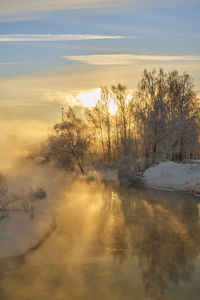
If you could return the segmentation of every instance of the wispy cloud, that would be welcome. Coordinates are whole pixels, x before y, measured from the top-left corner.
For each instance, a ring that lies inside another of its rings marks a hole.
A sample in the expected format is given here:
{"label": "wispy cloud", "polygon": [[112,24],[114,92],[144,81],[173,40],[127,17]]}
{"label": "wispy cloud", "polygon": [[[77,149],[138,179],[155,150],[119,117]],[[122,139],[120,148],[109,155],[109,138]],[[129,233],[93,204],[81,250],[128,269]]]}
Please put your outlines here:
{"label": "wispy cloud", "polygon": [[129,65],[133,64],[138,61],[148,61],[175,62],[182,61],[187,62],[200,61],[200,56],[194,56],[190,55],[182,56],[174,56],[152,55],[145,55],[125,54],[111,54],[107,55],[93,55],[71,56],[64,56],[64,58],[69,60],[87,64],[92,65]]}
{"label": "wispy cloud", "polygon": [[44,42],[65,41],[86,40],[107,39],[120,39],[131,38],[135,38],[134,36],[130,36],[112,35],[104,35],[84,34],[86,35],[80,34],[0,34],[0,42],[40,42],[40,41]]}
{"label": "wispy cloud", "polygon": [[[82,9],[106,7],[116,7],[123,4],[123,8],[127,4],[142,5],[150,5],[154,4],[156,5],[161,1],[157,0],[100,0],[36,0],[32,1],[26,0],[0,0],[0,15],[15,15],[28,14],[36,12],[43,12],[60,10],[77,9]],[[168,2],[183,3],[187,3],[189,0],[168,0]],[[198,3],[200,0],[191,0],[190,3]]]}
{"label": "wispy cloud", "polygon": [[[62,10],[87,9],[94,8],[115,8],[123,6],[123,8],[128,4],[134,5],[134,7],[142,6],[147,5],[158,5],[162,1],[156,0],[95,0],[36,0],[32,1],[28,0],[0,0],[0,22],[18,21],[39,18],[43,18],[49,12],[57,11]],[[188,2],[188,0],[168,0],[169,3],[178,3],[181,5]],[[190,0],[190,3],[199,3],[199,0]]]}
{"label": "wispy cloud", "polygon": [[[53,11],[59,10],[76,9],[83,9],[99,7],[103,7],[116,6],[120,4],[124,4],[130,0],[88,0],[50,0],[52,1],[46,0],[36,0],[32,1],[24,0],[0,0],[0,15],[3,16],[13,17],[15,20],[17,15],[19,16],[18,20],[23,17],[33,13]],[[135,0],[136,2],[139,0]]]}
{"label": "wispy cloud", "polygon": [[[4,14],[0,9],[0,23],[14,22],[23,21],[38,20],[45,19],[49,16],[47,14],[43,12],[31,13],[15,14]],[[1,4],[1,0],[0,1],[0,6]]]}
{"label": "wispy cloud", "polygon": [[25,64],[30,64],[30,62],[0,62],[0,65],[12,65]]}

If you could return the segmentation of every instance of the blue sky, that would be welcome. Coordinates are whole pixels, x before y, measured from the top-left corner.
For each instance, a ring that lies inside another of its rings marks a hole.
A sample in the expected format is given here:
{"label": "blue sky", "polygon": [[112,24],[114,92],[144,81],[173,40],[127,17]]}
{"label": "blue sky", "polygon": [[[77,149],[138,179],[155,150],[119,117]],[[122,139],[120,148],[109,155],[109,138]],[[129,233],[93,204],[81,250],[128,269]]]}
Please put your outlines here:
{"label": "blue sky", "polygon": [[[41,105],[46,108],[49,117],[45,116],[48,120],[53,120],[52,113],[53,108],[57,109],[58,105],[84,91],[95,89],[102,85],[114,84],[118,82],[125,83],[131,90],[136,87],[142,71],[145,68],[149,69],[163,67],[167,69],[177,69],[181,72],[187,71],[193,76],[197,88],[200,89],[200,2],[196,0],[187,1],[173,0],[164,1],[153,0],[133,1],[77,0],[37,0],[33,1],[23,0],[0,0],[0,111],[6,111],[6,117],[31,117],[31,108],[34,113],[33,118],[37,117],[37,109],[41,111]],[[43,118],[43,114],[39,113],[38,118]]]}

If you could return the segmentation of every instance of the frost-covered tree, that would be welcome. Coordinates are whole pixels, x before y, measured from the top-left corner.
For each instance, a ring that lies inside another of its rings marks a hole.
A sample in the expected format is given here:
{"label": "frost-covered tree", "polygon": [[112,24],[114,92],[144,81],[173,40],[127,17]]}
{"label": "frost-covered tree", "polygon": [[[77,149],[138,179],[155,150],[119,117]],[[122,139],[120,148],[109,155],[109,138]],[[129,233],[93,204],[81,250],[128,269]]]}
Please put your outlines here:
{"label": "frost-covered tree", "polygon": [[122,154],[126,156],[129,152],[129,141],[128,137],[129,119],[129,108],[128,101],[127,96],[128,98],[128,93],[127,89],[125,85],[118,84],[117,86],[112,86],[112,90],[113,98],[117,107],[116,118],[116,127],[118,136],[119,136],[122,148]]}
{"label": "frost-covered tree", "polygon": [[51,156],[57,159],[61,157],[68,157],[69,161],[74,160],[78,166],[82,174],[84,174],[84,169],[83,165],[84,161],[84,157],[89,147],[91,140],[91,134],[85,121],[77,117],[73,109],[70,106],[67,111],[63,116],[62,122],[55,124],[52,135],[49,137],[48,142]]}
{"label": "frost-covered tree", "polygon": [[[146,167],[160,160],[180,160],[190,157],[199,151],[200,116],[199,103],[192,79],[188,73],[180,74],[176,71],[165,72],[163,69],[156,71],[155,69],[151,71],[144,70],[136,92],[133,97],[130,97],[130,93],[124,85],[119,84],[115,86],[101,88],[101,94],[95,106],[86,110],[86,113],[78,118],[73,109],[69,108],[63,116],[63,120],[54,126],[53,133],[49,138],[50,157],[51,155],[64,166],[73,167],[76,163],[79,167],[82,173],[84,173],[83,162],[86,155],[92,164],[101,165],[118,165],[123,156],[128,156],[131,162],[133,158],[135,170],[139,167]],[[115,111],[110,114],[110,105],[115,103]]]}
{"label": "frost-covered tree", "polygon": [[168,114],[168,147],[169,145],[168,153],[172,152],[173,158],[179,159],[180,161],[185,157],[194,151],[194,148],[198,146],[199,124],[198,125],[199,113],[199,103],[197,100],[197,96],[191,76],[189,74],[185,73],[181,75],[177,71],[173,71],[168,73],[167,84],[168,92],[167,96]]}
{"label": "frost-covered tree", "polygon": [[143,74],[138,86],[135,116],[139,126],[138,130],[140,131],[143,142],[144,148],[144,154],[146,162],[146,167],[150,162],[150,157],[153,164],[157,157],[158,152],[161,152],[162,146],[164,142],[166,135],[167,106],[165,101],[167,92],[166,79],[167,76],[161,68],[158,73],[154,70],[150,72],[144,70]]}
{"label": "frost-covered tree", "polygon": [[96,139],[96,143],[99,144],[98,141],[99,139],[102,152],[103,159],[107,161],[111,161],[112,159],[112,141],[111,137],[112,123],[112,117],[109,111],[109,108],[111,100],[111,93],[108,87],[104,86],[105,87],[101,87],[101,94],[100,98],[97,102],[96,106],[86,112],[86,116],[88,121],[93,128],[93,130],[96,134],[98,138]]}
{"label": "frost-covered tree", "polygon": [[191,154],[198,147],[199,127],[198,121],[199,115],[199,107],[192,79],[189,74],[184,73],[180,75],[178,71],[174,71],[166,73],[161,69],[157,72],[156,70],[149,72],[145,70],[140,81],[137,96],[135,117],[138,123],[138,129],[141,133],[141,138],[143,141],[145,158],[152,163],[162,158],[181,160]]}

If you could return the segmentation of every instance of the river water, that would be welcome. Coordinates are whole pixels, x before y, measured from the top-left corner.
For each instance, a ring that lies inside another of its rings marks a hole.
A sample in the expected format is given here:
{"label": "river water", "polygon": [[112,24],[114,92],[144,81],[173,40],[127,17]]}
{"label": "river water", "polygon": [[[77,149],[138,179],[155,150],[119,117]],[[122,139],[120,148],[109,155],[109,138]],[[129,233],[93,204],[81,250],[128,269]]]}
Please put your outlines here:
{"label": "river water", "polygon": [[72,300],[145,300],[149,299],[180,300],[200,300],[200,220],[199,216],[200,206],[197,198],[181,193],[157,191],[140,188],[122,188],[115,184],[105,184],[98,182],[82,182],[73,182],[66,186],[61,198],[58,202],[56,212],[57,227],[49,237],[35,250],[30,252],[22,259],[9,262],[10,267],[0,274],[0,300],[43,300],[47,299]]}

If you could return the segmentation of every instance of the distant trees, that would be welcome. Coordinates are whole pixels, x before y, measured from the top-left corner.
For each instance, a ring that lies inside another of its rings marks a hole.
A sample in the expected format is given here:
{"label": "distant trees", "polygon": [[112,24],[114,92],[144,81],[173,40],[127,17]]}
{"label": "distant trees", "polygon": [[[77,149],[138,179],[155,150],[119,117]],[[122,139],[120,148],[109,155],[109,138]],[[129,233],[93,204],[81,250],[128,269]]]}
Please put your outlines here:
{"label": "distant trees", "polygon": [[[188,73],[180,74],[176,71],[165,72],[162,68],[158,71],[154,70],[150,71],[144,70],[137,89],[132,96],[125,86],[120,84],[114,86],[101,88],[101,95],[95,107],[86,109],[82,116],[78,117],[74,110],[69,107],[62,121],[54,126],[53,132],[48,141],[51,156],[55,158],[63,165],[72,165],[77,164],[81,172],[84,173],[84,162],[85,157],[94,163],[100,162],[109,165],[117,164],[123,156],[129,157],[141,166],[146,167],[162,159],[175,160],[182,160],[190,156],[199,151],[200,121],[200,114],[199,103],[192,79]],[[115,105],[115,111],[111,111],[111,105]]]}

